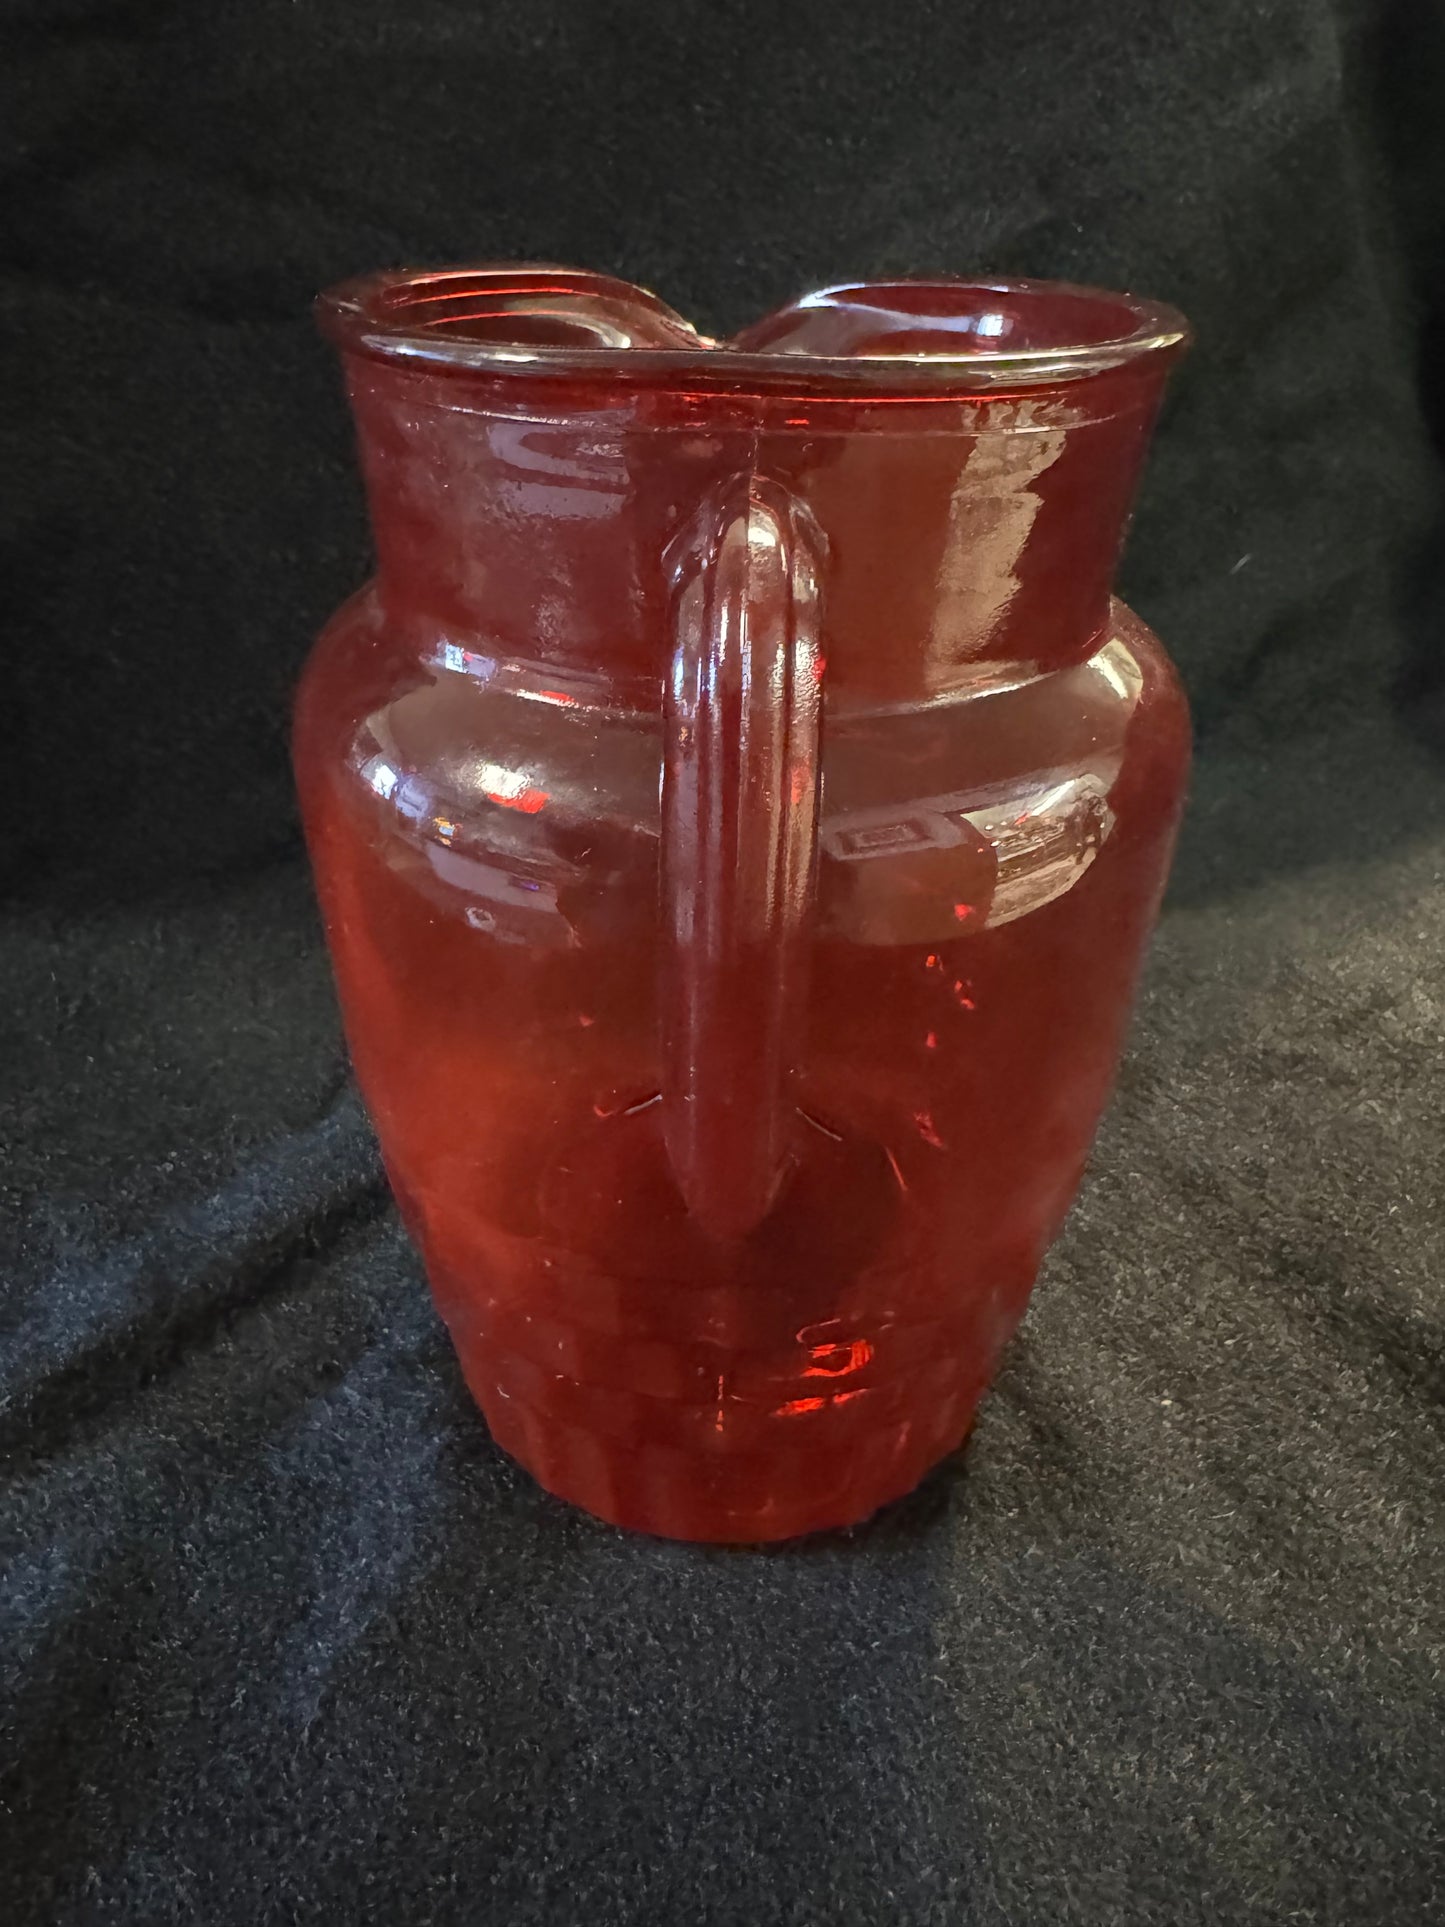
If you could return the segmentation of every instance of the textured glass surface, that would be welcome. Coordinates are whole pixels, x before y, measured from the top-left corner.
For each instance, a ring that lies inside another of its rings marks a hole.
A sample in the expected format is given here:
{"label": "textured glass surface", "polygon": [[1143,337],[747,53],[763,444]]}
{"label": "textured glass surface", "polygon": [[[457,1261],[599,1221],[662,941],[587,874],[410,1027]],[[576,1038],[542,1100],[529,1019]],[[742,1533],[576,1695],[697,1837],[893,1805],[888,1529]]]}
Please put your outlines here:
{"label": "textured glass surface", "polygon": [[331,296],[326,323],[344,349],[373,518],[379,573],[326,629],[298,705],[295,760],[352,1052],[397,1194],[472,1387],[498,1440],[552,1489],[619,1523],[680,1536],[752,1541],[848,1522],[905,1490],[962,1439],[1074,1192],[1110,1085],[1172,846],[1188,755],[1185,704],[1157,641],[1108,591],[1164,375],[1183,334],[1176,316],[1118,296],[1039,284],[932,283],[823,291],[717,347],[640,290],[560,269],[375,277]]}

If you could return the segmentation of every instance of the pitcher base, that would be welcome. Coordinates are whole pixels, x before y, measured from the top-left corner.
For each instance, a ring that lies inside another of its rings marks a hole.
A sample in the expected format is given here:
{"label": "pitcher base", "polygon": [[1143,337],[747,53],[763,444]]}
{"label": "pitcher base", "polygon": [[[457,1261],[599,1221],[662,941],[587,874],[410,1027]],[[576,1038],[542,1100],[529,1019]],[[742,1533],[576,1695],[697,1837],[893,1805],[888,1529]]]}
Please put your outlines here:
{"label": "pitcher base", "polygon": [[[938,1462],[960,1447],[971,1429],[982,1387],[955,1377],[953,1391],[919,1401],[917,1387],[908,1387],[910,1416],[897,1416],[901,1398],[885,1399],[894,1411],[863,1423],[821,1399],[744,1415],[753,1449],[728,1446],[721,1430],[714,1450],[683,1444],[677,1432],[708,1420],[705,1411],[648,1411],[679,1403],[618,1394],[551,1375],[545,1387],[529,1360],[459,1353],[464,1375],[496,1443],[550,1492],[612,1525],[661,1537],[696,1542],[757,1544],[855,1525],[913,1489]],[[771,1424],[777,1442],[763,1446],[760,1431]],[[719,1409],[723,1429],[738,1415]]]}

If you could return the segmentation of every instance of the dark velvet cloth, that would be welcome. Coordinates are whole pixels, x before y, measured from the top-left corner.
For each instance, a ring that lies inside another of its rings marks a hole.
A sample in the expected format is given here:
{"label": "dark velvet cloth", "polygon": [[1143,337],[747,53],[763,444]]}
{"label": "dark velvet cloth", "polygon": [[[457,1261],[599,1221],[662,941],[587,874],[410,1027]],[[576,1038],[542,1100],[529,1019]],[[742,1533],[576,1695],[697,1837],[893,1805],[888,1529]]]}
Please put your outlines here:
{"label": "dark velvet cloth", "polygon": [[[1442,1920],[1442,1110],[1445,1106],[1445,785],[1439,424],[1445,248],[1445,22],[1436,6],[1289,0],[941,0],[563,5],[560,0],[9,0],[4,15],[3,753],[0,1104],[3,1209],[0,1920],[39,1923],[627,1923],[627,1927],[1425,1921]],[[861,1530],[759,1554],[627,1538],[553,1502],[495,1448],[465,1395],[349,1078],[286,769],[287,699],[316,626],[365,573],[367,540],[339,380],[306,312],[319,285],[375,264],[553,258],[637,278],[713,329],[734,327],[806,286],[859,275],[994,270],[1124,285],[1177,302],[1199,332],[1160,429],[1122,586],[1176,654],[1194,699],[1199,753],[1186,832],[1120,1083],[1084,1189],[967,1452]]]}

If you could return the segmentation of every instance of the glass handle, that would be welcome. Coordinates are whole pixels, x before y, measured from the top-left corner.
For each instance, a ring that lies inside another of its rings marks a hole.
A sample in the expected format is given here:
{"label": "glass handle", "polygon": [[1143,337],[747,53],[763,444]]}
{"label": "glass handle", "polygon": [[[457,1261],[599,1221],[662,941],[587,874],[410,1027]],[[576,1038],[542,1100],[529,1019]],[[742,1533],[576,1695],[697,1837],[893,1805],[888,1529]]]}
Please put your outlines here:
{"label": "glass handle", "polygon": [[792,1092],[805,1024],[808,929],[814,886],[822,664],[817,635],[818,544],[804,513],[780,485],[753,473],[712,499],[675,547],[676,629],[667,700],[662,806],[664,1128],[669,1158],[684,1199],[695,1219],[718,1239],[742,1238],[767,1213],[785,1176],[795,1119]]}

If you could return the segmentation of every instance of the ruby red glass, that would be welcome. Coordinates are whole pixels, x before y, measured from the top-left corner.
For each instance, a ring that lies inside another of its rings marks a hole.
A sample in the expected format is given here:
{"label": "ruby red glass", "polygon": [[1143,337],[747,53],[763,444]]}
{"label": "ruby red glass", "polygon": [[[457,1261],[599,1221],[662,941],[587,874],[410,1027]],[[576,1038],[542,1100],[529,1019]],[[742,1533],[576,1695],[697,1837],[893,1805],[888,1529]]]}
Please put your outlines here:
{"label": "ruby red glass", "polygon": [[1186,333],[1173,311],[1118,294],[1045,283],[946,280],[842,287],[808,295],[721,345],[631,285],[566,269],[500,267],[367,277],[325,297],[322,320],[343,354],[368,492],[378,569],[322,634],[300,689],[294,745],[305,823],[352,1056],[402,1212],[491,1433],[551,1490],[618,1524],[686,1538],[752,1542],[847,1524],[904,1492],[962,1440],[1074,1194],[1113,1075],[1174,840],[1188,757],[1187,708],[1160,644],[1109,590],[1162,386]]}

